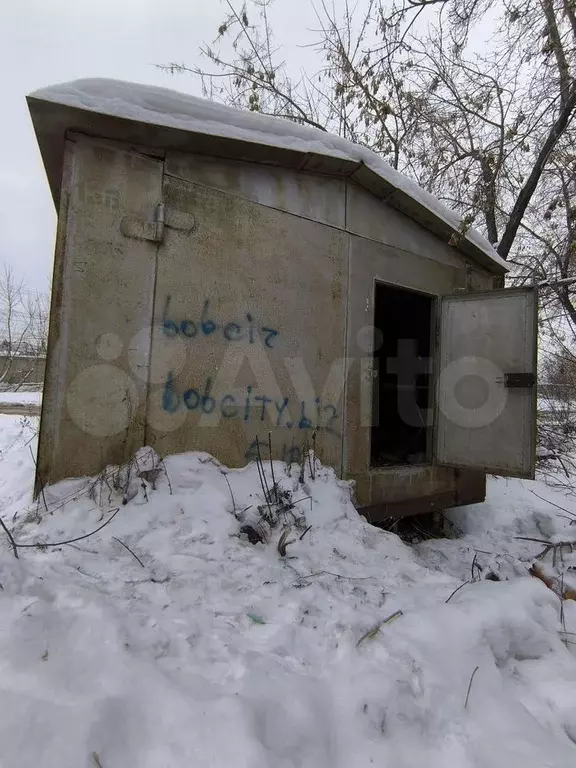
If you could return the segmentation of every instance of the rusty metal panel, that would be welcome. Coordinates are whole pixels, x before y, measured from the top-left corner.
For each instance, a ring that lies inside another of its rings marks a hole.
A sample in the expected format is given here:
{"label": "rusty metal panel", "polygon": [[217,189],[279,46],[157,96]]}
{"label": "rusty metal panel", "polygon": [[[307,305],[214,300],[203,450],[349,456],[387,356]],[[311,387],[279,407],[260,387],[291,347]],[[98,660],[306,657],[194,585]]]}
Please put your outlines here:
{"label": "rusty metal panel", "polygon": [[420,495],[415,497],[392,501],[383,500],[367,506],[360,507],[358,511],[372,524],[389,523],[396,519],[433,512],[441,512],[447,509],[458,505],[457,493],[453,491],[431,495]]}
{"label": "rusty metal panel", "polygon": [[[297,459],[304,444],[316,428],[316,452],[328,463],[339,467],[341,458],[347,281],[347,236],[336,229],[167,175],[163,186],[166,217],[164,241],[159,250],[146,441],[163,454],[197,449],[210,452],[229,466],[241,466],[255,457],[255,437],[266,444],[271,431],[274,454],[286,460]],[[194,220],[194,228],[176,229],[169,225],[174,218]]]}
{"label": "rusty metal panel", "polygon": [[[384,517],[415,514],[439,508],[440,499],[444,509],[458,503],[458,472],[448,467],[429,465],[400,465],[383,468],[371,468],[362,476],[355,476],[356,483],[355,494],[357,502],[361,507],[368,506],[373,507],[373,515],[378,507]],[[429,503],[433,500],[432,507]]]}
{"label": "rusty metal panel", "polygon": [[537,332],[537,298],[534,288],[516,288],[443,297],[441,304],[438,397],[436,420],[436,459],[439,463],[507,475],[533,477],[535,464],[535,450],[536,390],[531,386],[507,387],[507,375],[512,374],[524,381],[532,380],[527,374],[536,375]]}
{"label": "rusty metal panel", "polygon": [[161,201],[163,161],[93,140],[78,137],[67,145],[67,168],[64,179],[59,235],[56,250],[48,362],[39,441],[39,482],[53,482],[61,478],[95,473],[108,463],[123,462],[144,441],[147,380],[157,243],[125,237],[121,231],[121,220],[127,216],[153,221],[156,206]]}
{"label": "rusty metal panel", "polygon": [[392,502],[456,491],[456,474],[450,467],[436,467],[431,464],[423,464],[421,465],[399,465],[388,467],[371,469],[371,486],[373,502],[382,499]]}
{"label": "rusty metal panel", "polygon": [[388,478],[384,479],[383,485],[374,492],[373,496],[376,501],[371,505],[359,507],[359,511],[369,522],[377,524],[404,517],[445,510],[453,507],[483,502],[486,495],[486,476],[482,473],[465,470],[457,470],[445,474],[443,479],[437,467],[430,467],[429,478],[432,482],[430,488],[418,482],[418,468],[405,467],[406,475],[413,475],[411,497],[407,492],[394,494],[393,484],[389,484]]}
{"label": "rusty metal panel", "polygon": [[457,500],[459,505],[477,503],[485,500],[486,494],[486,476],[484,473],[465,469],[456,469],[457,491]]}

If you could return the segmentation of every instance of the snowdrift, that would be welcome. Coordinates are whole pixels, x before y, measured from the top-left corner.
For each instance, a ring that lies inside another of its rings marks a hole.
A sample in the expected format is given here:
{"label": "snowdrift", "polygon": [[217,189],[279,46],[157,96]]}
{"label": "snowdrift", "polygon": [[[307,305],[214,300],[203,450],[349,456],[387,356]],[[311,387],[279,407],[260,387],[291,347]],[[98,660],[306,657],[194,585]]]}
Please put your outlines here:
{"label": "snowdrift", "polygon": [[[0,764],[12,768],[127,768],[175,768],[197,766],[220,768],[422,768],[568,768],[576,763],[576,661],[559,637],[559,600],[510,552],[500,570],[501,582],[482,578],[453,592],[469,576],[475,541],[490,534],[472,530],[458,540],[408,547],[396,536],[368,525],[351,504],[351,489],[324,466],[307,467],[303,484],[298,467],[265,464],[265,483],[279,491],[274,520],[265,501],[257,465],[230,471],[206,454],[184,454],[161,461],[145,448],[128,468],[111,468],[99,478],[63,482],[45,491],[45,502],[23,508],[21,494],[10,490],[6,470],[22,484],[24,467],[32,468],[24,438],[2,455],[3,518],[19,544],[51,543],[76,538],[114,519],[93,535],[58,547],[20,547],[18,560],[4,540],[0,561]],[[497,562],[483,554],[485,575],[499,569]],[[576,629],[576,612],[568,607],[566,621]],[[510,512],[505,521],[518,533],[517,517]],[[534,526],[535,515],[524,510],[525,525]],[[483,509],[475,508],[476,528]]]}

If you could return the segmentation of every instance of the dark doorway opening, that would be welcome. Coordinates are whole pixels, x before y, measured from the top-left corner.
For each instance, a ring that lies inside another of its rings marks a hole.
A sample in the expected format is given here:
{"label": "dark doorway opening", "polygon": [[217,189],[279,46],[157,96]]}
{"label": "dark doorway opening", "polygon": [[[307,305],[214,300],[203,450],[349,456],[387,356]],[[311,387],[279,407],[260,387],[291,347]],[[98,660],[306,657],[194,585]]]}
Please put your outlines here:
{"label": "dark doorway opening", "polygon": [[428,411],[430,403],[431,353],[433,297],[408,290],[377,283],[375,289],[374,326],[374,360],[373,417],[371,435],[371,465],[378,467],[390,465],[427,463],[428,458]]}

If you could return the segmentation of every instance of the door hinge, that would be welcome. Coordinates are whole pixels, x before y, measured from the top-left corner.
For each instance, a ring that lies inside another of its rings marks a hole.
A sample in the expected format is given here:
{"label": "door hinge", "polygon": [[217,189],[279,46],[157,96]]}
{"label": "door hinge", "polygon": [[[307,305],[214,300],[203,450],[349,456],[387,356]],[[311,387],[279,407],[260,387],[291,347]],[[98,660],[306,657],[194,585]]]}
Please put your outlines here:
{"label": "door hinge", "polygon": [[134,217],[123,217],[120,226],[121,232],[125,237],[156,242],[162,242],[164,237],[165,215],[165,210],[164,203],[158,203],[156,207],[153,221],[144,220]]}

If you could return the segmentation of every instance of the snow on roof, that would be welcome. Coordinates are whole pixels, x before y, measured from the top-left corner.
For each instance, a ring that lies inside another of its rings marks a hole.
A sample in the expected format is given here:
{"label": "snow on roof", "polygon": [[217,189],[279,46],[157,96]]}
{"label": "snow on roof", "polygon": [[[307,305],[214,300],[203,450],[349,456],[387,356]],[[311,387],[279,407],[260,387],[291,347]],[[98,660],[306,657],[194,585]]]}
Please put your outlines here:
{"label": "snow on roof", "polygon": [[[189,133],[230,139],[304,154],[336,159],[366,167],[380,178],[393,193],[401,193],[416,204],[430,224],[430,216],[457,232],[463,224],[459,215],[391,166],[371,150],[316,128],[299,124],[292,121],[237,109],[215,102],[165,88],[108,79],[82,79],[37,90],[29,96],[32,105],[35,100],[53,103],[93,113],[130,120],[139,123],[175,129]],[[466,240],[479,260],[494,271],[501,272],[508,269],[507,265],[488,241],[471,227],[466,233]],[[420,220],[413,205],[407,213]]]}

